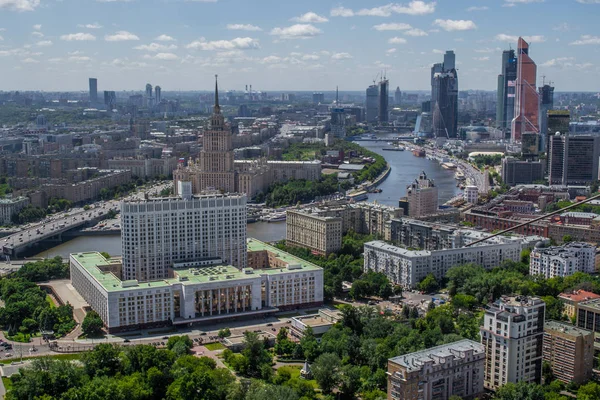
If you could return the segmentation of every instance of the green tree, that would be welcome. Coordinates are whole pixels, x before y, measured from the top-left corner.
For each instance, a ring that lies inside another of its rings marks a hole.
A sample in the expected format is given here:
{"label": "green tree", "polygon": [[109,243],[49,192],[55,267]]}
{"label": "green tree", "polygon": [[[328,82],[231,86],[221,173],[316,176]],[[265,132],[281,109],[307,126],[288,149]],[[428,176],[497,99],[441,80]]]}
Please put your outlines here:
{"label": "green tree", "polygon": [[582,386],[581,385],[577,391],[577,400],[595,400],[600,399],[600,384],[594,382],[590,382]]}
{"label": "green tree", "polygon": [[82,333],[88,337],[93,337],[98,336],[102,334],[102,329],[104,325],[102,320],[100,316],[96,312],[92,310],[92,311],[88,312],[85,317],[82,323]]}
{"label": "green tree", "polygon": [[122,365],[120,357],[120,347],[113,344],[100,343],[93,348],[93,350],[83,353],[82,360],[86,374],[90,376],[112,376],[121,371]]}
{"label": "green tree", "polygon": [[313,376],[321,388],[326,393],[330,393],[338,384],[340,380],[339,372],[340,372],[341,361],[337,355],[332,353],[324,353],[318,357],[312,365]]}
{"label": "green tree", "polygon": [[311,361],[315,360],[319,353],[319,344],[314,334],[312,327],[308,326],[303,332],[303,336],[300,341],[300,346],[302,349],[305,358]]}
{"label": "green tree", "polygon": [[562,239],[562,242],[565,243],[569,243],[573,241],[573,239],[571,235],[564,235]]}
{"label": "green tree", "polygon": [[439,289],[439,285],[434,275],[430,273],[420,282],[418,286],[420,290],[426,293],[432,293],[438,290]]}
{"label": "green tree", "polygon": [[222,339],[227,337],[231,336],[231,332],[229,328],[223,328],[218,331],[218,337]]}
{"label": "green tree", "polygon": [[510,382],[500,387],[496,392],[494,399],[499,400],[544,400],[544,390],[542,386],[535,384],[531,384],[521,381],[515,384]]}

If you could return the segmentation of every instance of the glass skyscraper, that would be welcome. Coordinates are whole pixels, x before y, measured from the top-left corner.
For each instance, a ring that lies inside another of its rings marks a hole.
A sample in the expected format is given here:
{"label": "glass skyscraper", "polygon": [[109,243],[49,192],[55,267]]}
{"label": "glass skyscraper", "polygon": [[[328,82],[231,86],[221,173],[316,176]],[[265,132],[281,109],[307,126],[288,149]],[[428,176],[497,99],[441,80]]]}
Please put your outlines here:
{"label": "glass skyscraper", "polygon": [[511,127],[511,141],[516,142],[521,141],[522,133],[527,132],[534,132],[539,134],[539,122],[538,118],[539,112],[539,96],[536,87],[536,79],[537,67],[535,63],[529,56],[529,45],[523,38],[519,37],[517,53],[517,73],[515,99],[514,116]]}

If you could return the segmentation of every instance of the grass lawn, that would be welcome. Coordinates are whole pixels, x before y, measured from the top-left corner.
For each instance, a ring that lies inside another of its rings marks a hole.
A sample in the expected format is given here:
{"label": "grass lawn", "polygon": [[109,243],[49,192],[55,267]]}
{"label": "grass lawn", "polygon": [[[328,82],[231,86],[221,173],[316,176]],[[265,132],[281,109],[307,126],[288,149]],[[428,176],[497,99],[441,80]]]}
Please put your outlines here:
{"label": "grass lawn", "polygon": [[[78,360],[82,358],[83,353],[70,353],[66,354],[60,354],[41,356],[23,357],[23,360],[29,360],[45,358],[49,358],[59,360]],[[0,360],[0,364],[4,364],[5,365],[15,361],[20,361],[20,357],[15,357],[13,358]]]}
{"label": "grass lawn", "polygon": [[205,344],[204,347],[205,347],[210,351],[220,350],[225,349],[225,346],[218,342],[213,343]]}
{"label": "grass lawn", "polygon": [[49,304],[50,308],[55,308],[56,306],[54,302],[51,297],[52,296],[47,295],[46,298],[46,302]]}
{"label": "grass lawn", "polygon": [[[278,371],[286,371],[290,373],[291,378],[299,378],[300,376],[300,371],[302,367],[300,366],[283,366],[278,369]],[[310,380],[306,380],[306,382],[310,383],[313,387],[314,389],[318,389],[318,385],[314,379]]]}
{"label": "grass lawn", "polygon": [[12,389],[12,382],[10,378],[6,377],[2,377],[2,381],[4,385],[6,392],[7,392]]}
{"label": "grass lawn", "polygon": [[6,338],[12,341],[23,343],[29,343],[32,338],[38,337],[41,335],[38,333],[33,335],[29,334],[25,334],[21,332],[19,332],[15,335],[13,336],[9,336],[7,332],[5,330],[4,334]]}

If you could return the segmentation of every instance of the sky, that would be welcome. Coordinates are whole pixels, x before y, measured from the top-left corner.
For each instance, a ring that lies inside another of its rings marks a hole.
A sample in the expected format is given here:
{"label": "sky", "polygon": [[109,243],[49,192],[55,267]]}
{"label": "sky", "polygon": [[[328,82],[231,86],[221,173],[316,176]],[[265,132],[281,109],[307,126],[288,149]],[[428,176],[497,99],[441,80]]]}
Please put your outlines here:
{"label": "sky", "polygon": [[0,90],[86,91],[89,77],[98,77],[98,90],[143,90],[146,83],[162,86],[163,91],[212,89],[215,74],[219,74],[220,87],[226,90],[243,90],[246,84],[252,84],[254,90],[336,90],[363,90],[385,71],[393,90],[397,85],[403,90],[429,90],[431,64],[442,61],[444,50],[455,50],[460,89],[495,90],[503,50],[515,46],[519,35],[530,41],[530,55],[538,66],[538,81],[552,81],[557,91],[600,91],[600,32],[597,21],[600,11],[600,0],[454,0],[389,2],[382,0],[0,0]]}

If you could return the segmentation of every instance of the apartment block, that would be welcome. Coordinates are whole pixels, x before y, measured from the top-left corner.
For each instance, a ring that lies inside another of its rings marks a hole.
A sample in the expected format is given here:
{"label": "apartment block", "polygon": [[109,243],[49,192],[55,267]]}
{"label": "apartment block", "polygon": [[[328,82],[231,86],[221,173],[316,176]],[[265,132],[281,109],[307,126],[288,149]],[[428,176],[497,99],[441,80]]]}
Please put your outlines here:
{"label": "apartment block", "polygon": [[473,263],[490,269],[499,265],[506,260],[519,261],[522,249],[530,248],[543,238],[533,236],[523,237],[509,237],[499,236],[470,247],[463,246],[490,235],[478,231],[458,230],[453,233],[452,248],[437,250],[412,250],[388,244],[382,241],[373,241],[364,244],[364,270],[384,273],[390,281],[405,288],[413,288],[431,272],[439,280],[443,279],[449,269],[455,266]]}
{"label": "apartment block", "polygon": [[567,384],[573,382],[578,384],[582,384],[591,379],[594,360],[594,332],[575,327],[567,323],[552,321],[546,321],[544,329],[543,350],[543,361],[547,362],[551,365],[554,376],[559,380]]}
{"label": "apartment block", "polygon": [[590,330],[594,332],[600,332],[600,298],[595,298],[587,301],[579,302],[576,307],[577,319],[577,327],[584,329]]}
{"label": "apartment block", "polygon": [[570,318],[574,318],[577,314],[577,308],[579,303],[595,299],[600,299],[600,295],[580,289],[571,293],[559,293],[558,298],[564,303],[564,313]]}
{"label": "apartment block", "polygon": [[509,382],[515,383],[520,381],[540,383],[542,371],[542,355],[544,327],[545,304],[540,298],[523,296],[503,296],[494,303],[486,307],[484,318],[484,325],[480,328],[481,342],[485,349],[484,387],[489,390],[495,390]]}
{"label": "apartment block", "polygon": [[485,353],[484,346],[479,343],[469,340],[463,340],[448,344],[388,359],[388,399],[399,400],[445,400],[454,395],[464,399],[473,399],[483,394],[484,364]]}
{"label": "apartment block", "polygon": [[18,197],[16,198],[12,198],[0,199],[0,225],[8,225],[12,223],[12,219],[13,215],[18,214],[22,209],[28,205],[30,201],[27,197]]}
{"label": "apartment block", "polygon": [[555,277],[563,277],[572,275],[576,272],[595,273],[596,247],[587,243],[577,242],[573,242],[560,246],[554,246],[547,248],[536,246],[530,256],[530,275],[542,275],[547,279]]}

